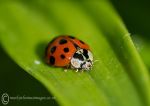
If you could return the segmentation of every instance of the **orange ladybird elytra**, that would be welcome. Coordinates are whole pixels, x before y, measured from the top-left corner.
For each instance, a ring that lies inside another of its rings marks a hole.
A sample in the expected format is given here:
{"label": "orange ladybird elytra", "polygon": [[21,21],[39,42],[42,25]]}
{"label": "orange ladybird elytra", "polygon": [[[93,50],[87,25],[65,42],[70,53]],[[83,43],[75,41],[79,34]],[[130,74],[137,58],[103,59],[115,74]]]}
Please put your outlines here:
{"label": "orange ladybird elytra", "polygon": [[46,62],[50,65],[60,67],[69,67],[73,69],[82,70],[90,70],[92,68],[93,64],[93,54],[92,54],[88,45],[82,41],[72,36],[67,36],[68,35],[64,36],[59,36],[53,39],[48,45],[46,49]]}

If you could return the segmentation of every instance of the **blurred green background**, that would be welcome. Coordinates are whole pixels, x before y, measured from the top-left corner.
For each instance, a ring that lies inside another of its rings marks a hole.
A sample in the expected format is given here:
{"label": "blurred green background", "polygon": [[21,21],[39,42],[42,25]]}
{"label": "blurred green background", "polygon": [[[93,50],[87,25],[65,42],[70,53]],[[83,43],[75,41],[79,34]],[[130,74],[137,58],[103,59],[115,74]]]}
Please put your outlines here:
{"label": "blurred green background", "polygon": [[[122,18],[129,31],[138,50],[141,55],[142,58],[149,69],[150,69],[150,55],[149,57],[150,51],[150,42],[149,44],[150,38],[150,32],[149,34],[150,28],[150,1],[148,0],[112,0],[112,3]],[[24,96],[22,95],[31,96],[49,96],[53,97],[53,95],[48,93],[47,89],[36,80],[24,71],[13,61],[11,59],[5,52],[1,46],[0,49],[0,94],[7,92],[9,95],[14,96]],[[48,104],[58,106],[57,102],[53,99],[49,101],[37,101],[39,100],[33,101],[33,100],[26,102],[25,100],[16,102],[11,101],[10,104],[16,106],[23,105],[21,106],[32,105],[41,105],[45,106]]]}

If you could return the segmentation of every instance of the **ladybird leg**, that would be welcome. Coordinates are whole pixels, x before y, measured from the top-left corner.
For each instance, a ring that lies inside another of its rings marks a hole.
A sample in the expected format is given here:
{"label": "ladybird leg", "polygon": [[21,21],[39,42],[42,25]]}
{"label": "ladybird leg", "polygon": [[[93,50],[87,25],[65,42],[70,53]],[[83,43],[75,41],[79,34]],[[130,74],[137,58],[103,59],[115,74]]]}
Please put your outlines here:
{"label": "ladybird leg", "polygon": [[82,73],[85,71],[82,69],[81,72]]}
{"label": "ladybird leg", "polygon": [[65,72],[69,71],[66,69],[70,69],[68,68],[71,66],[67,65],[64,70],[64,72]]}
{"label": "ladybird leg", "polygon": [[65,72],[69,71],[68,70],[67,71],[68,67],[64,67],[65,68],[64,71]]}
{"label": "ladybird leg", "polygon": [[65,69],[64,68],[64,72],[67,72],[69,70]]}
{"label": "ladybird leg", "polygon": [[78,72],[79,70],[77,68],[75,72]]}

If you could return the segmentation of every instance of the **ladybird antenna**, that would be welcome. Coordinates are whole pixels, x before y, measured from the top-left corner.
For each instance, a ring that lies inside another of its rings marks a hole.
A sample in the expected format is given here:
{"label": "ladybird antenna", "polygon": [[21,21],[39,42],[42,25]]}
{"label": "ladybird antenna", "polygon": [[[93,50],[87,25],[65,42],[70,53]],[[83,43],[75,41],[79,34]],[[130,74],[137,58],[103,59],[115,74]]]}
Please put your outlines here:
{"label": "ladybird antenna", "polygon": [[94,60],[93,62],[93,66],[96,64],[94,63],[101,61],[97,59],[98,60]]}
{"label": "ladybird antenna", "polygon": [[99,62],[101,60],[94,60],[93,64],[94,63]]}

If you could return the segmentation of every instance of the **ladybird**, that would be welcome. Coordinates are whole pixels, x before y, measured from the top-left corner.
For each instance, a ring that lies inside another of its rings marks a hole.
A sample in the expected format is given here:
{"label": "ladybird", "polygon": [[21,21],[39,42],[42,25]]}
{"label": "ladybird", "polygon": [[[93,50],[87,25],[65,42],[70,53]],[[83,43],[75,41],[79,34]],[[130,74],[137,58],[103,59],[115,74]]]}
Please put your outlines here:
{"label": "ladybird", "polygon": [[46,60],[47,64],[58,67],[64,67],[79,70],[91,70],[91,69],[93,65],[93,55],[91,51],[90,52],[90,48],[87,44],[80,40],[72,36],[66,35],[62,35],[53,39],[48,45],[46,49]]}

